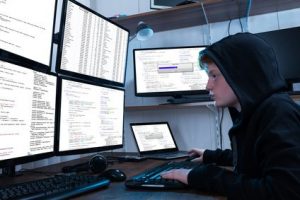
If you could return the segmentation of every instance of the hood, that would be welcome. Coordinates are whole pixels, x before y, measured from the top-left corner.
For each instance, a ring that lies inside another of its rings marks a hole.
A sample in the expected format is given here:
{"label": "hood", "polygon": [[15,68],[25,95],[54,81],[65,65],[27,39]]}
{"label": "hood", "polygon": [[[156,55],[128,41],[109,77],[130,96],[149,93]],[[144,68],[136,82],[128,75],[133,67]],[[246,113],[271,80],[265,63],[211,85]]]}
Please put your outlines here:
{"label": "hood", "polygon": [[241,114],[242,119],[249,117],[258,105],[261,102],[272,94],[287,88],[284,80],[280,74],[278,68],[275,53],[270,45],[256,35],[249,33],[239,33],[227,37],[215,43],[208,47],[202,52],[213,60],[236,95],[239,100],[242,109]]}

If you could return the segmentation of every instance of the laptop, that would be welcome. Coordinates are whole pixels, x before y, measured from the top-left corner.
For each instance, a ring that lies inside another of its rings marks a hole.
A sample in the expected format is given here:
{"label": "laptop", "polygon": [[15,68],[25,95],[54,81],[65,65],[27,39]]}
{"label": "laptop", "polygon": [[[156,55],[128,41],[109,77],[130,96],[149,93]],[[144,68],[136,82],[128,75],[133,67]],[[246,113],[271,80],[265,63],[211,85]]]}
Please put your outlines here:
{"label": "laptop", "polygon": [[131,128],[137,147],[140,157],[146,158],[166,160],[188,157],[188,151],[179,151],[168,122],[151,122],[149,123],[130,123]]}

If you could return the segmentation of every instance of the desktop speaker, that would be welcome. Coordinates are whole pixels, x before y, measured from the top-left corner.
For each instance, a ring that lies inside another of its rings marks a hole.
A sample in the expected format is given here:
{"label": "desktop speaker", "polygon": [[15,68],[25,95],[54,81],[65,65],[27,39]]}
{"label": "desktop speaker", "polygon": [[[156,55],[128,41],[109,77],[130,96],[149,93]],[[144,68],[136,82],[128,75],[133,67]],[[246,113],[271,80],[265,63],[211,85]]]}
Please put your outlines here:
{"label": "desktop speaker", "polygon": [[104,171],[107,167],[107,160],[103,155],[97,154],[94,156],[87,162],[71,166],[66,166],[62,168],[62,172],[67,173],[85,171],[91,171],[94,173],[100,173]]}
{"label": "desktop speaker", "polygon": [[89,164],[89,168],[92,172],[96,173],[100,173],[104,171],[107,167],[108,163],[107,165],[107,159],[102,155],[98,154],[94,156],[90,159]]}

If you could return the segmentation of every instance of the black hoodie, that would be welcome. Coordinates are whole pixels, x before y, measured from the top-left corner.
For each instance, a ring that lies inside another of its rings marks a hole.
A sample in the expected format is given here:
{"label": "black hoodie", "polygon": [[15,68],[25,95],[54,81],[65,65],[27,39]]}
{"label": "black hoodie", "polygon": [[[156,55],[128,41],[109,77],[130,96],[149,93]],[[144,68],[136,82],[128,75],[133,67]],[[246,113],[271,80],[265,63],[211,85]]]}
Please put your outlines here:
{"label": "black hoodie", "polygon": [[[233,126],[229,131],[232,150],[206,150],[204,154],[204,161],[205,165],[201,165],[190,172],[188,178],[189,185],[204,191],[227,196],[229,200],[258,200],[262,199],[269,200],[273,199],[288,200],[300,199],[300,108],[286,93],[282,92],[285,88],[285,83],[278,71],[276,57],[272,48],[262,39],[252,33],[240,33],[227,37],[206,48],[203,53],[213,60],[236,95],[241,105],[241,113],[233,108],[229,108],[233,122]],[[234,171],[229,171],[216,165],[229,165],[234,166]]]}

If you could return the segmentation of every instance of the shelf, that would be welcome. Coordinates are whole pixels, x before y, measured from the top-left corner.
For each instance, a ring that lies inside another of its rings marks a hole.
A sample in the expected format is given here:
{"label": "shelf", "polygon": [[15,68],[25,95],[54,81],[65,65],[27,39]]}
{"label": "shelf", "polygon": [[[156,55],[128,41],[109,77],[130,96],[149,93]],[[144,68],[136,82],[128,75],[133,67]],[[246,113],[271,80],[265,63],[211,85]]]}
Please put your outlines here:
{"label": "shelf", "polygon": [[195,103],[177,104],[170,104],[152,105],[148,105],[142,106],[144,105],[138,106],[127,106],[125,107],[125,111],[135,111],[152,110],[159,110],[176,109],[184,109],[197,106],[214,106],[214,102],[213,101],[210,101],[206,102],[199,102]]}
{"label": "shelf", "polygon": [[[201,25],[206,24],[205,17],[203,13],[202,8],[200,3],[195,3],[161,10],[154,11],[123,17],[113,20],[117,23],[126,28],[130,30],[130,35],[134,34],[138,22],[143,21],[148,24],[152,26],[154,32],[158,32],[176,29],[189,27]],[[237,18],[245,16],[247,4],[248,0],[203,0],[203,3],[209,23],[219,22]],[[300,0],[252,0],[252,5],[250,13],[250,16],[273,12],[287,10],[300,7]]]}
{"label": "shelf", "polygon": [[[127,106],[125,107],[125,111],[138,111],[155,110],[159,110],[178,109],[184,109],[192,107],[205,106],[214,106],[215,101],[209,101],[205,102],[197,102],[193,103],[177,104],[167,104],[153,105],[149,105],[131,106]],[[295,101],[300,101],[300,94],[290,94],[291,98]]]}

